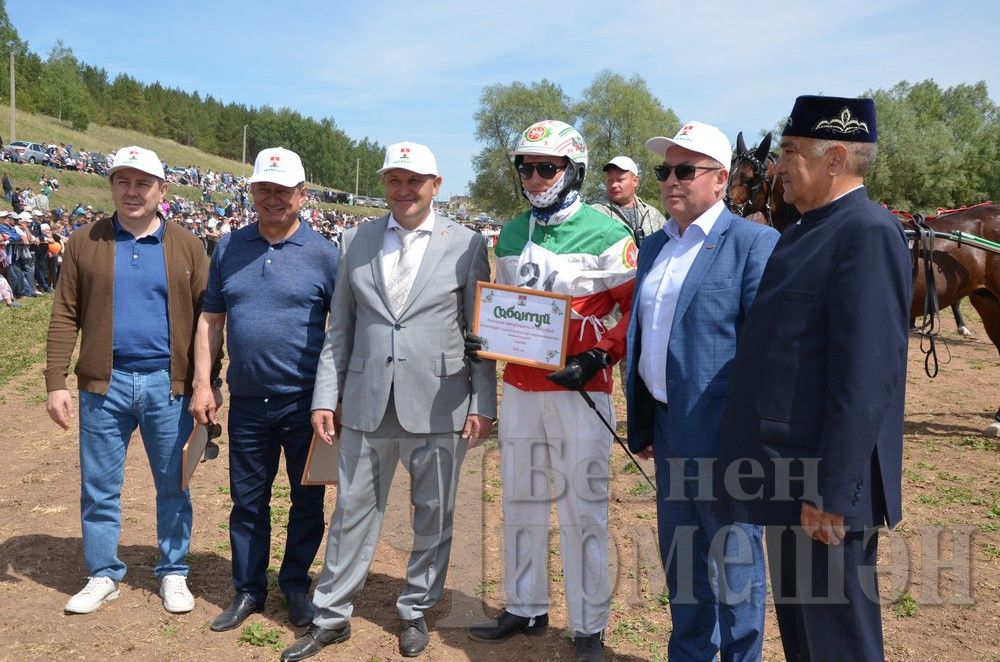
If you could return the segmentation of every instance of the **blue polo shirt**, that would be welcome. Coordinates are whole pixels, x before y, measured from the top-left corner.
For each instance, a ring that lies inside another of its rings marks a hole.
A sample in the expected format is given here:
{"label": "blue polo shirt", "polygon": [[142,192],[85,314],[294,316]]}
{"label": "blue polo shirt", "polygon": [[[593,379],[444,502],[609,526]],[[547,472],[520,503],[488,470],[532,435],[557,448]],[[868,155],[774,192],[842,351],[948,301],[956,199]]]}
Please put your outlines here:
{"label": "blue polo shirt", "polygon": [[234,396],[257,397],[311,391],[325,335],[326,317],[329,311],[339,257],[338,249],[305,223],[300,223],[299,228],[286,239],[271,246],[260,234],[254,223],[222,237],[213,253],[203,307],[204,312],[227,314],[227,349],[230,363],[226,377],[230,392]]}
{"label": "blue polo shirt", "polygon": [[122,227],[116,213],[111,220],[115,229],[115,263],[113,295],[113,365],[114,369],[138,372],[150,372],[170,369],[170,354],[167,291],[167,277],[163,247],[164,220],[160,218],[160,226],[154,233],[138,239]]}

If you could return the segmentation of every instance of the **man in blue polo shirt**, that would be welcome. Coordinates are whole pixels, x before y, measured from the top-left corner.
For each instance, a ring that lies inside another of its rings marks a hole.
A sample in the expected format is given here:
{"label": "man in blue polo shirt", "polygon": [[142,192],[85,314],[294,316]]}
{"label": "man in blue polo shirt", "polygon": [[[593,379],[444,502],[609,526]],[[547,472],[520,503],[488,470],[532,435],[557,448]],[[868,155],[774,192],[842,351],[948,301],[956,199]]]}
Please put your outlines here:
{"label": "man in blue polo shirt", "polygon": [[314,615],[308,592],[311,582],[308,572],[324,536],[323,487],[300,485],[312,435],[310,415],[312,393],[339,257],[335,246],[297,218],[306,196],[304,168],[298,155],[283,148],[269,148],[258,153],[250,183],[259,221],[222,237],[212,257],[208,285],[196,335],[194,391],[190,410],[199,423],[215,422],[216,406],[210,383],[210,368],[225,329],[230,360],[227,381],[231,397],[229,418],[231,511],[230,526],[233,577],[236,594],[231,604],[210,624],[213,632],[237,628],[252,613],[263,611],[267,593],[267,568],[270,555],[270,495],[283,448],[292,493],[286,546],[277,581],[286,598],[290,622],[298,627],[310,623]]}
{"label": "man in blue polo shirt", "polygon": [[108,175],[115,214],[73,234],[66,244],[48,330],[46,379],[48,415],[63,429],[69,429],[74,410],[66,379],[78,337],[81,345],[74,370],[79,388],[79,436],[82,538],[84,557],[90,575],[86,586],[66,603],[66,613],[88,614],[119,595],[119,585],[126,573],[126,564],[117,556],[121,527],[121,495],[127,449],[133,432],[139,428],[154,481],[156,493],[156,532],[160,557],[154,569],[165,609],[172,613],[190,612],[196,603],[186,583],[193,512],[188,491],[182,489],[181,450],[192,428],[187,399],[191,395],[193,334],[205,286],[208,258],[200,244],[176,224],[166,222],[157,211],[167,189],[164,173],[155,152],[135,146],[119,149]]}

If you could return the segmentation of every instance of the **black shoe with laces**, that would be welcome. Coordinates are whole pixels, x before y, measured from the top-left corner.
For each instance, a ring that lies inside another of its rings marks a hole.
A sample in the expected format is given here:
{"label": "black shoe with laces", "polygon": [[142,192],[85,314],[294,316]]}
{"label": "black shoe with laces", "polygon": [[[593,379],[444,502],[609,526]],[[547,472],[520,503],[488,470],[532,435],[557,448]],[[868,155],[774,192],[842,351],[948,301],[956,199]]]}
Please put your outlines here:
{"label": "black shoe with laces", "polygon": [[399,639],[399,652],[404,657],[415,657],[424,651],[429,641],[428,631],[425,620],[422,616],[415,619],[403,619]]}
{"label": "black shoe with laces", "polygon": [[548,625],[548,618],[547,614],[531,617],[523,617],[514,615],[504,610],[497,618],[475,624],[468,631],[470,638],[477,641],[489,643],[501,641],[519,633],[531,636],[540,636],[546,632]]}

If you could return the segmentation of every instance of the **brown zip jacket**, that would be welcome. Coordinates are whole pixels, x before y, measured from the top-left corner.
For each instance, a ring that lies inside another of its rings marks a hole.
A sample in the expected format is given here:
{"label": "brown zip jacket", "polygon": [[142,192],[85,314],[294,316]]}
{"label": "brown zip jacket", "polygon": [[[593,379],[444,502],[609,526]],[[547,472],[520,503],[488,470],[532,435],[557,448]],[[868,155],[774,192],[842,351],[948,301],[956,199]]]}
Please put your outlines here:
{"label": "brown zip jacket", "polygon": [[[48,392],[65,389],[70,359],[80,333],[81,347],[75,370],[80,390],[102,394],[107,394],[112,369],[113,315],[115,259],[115,230],[111,219],[104,219],[75,231],[64,246],[63,263],[54,298],[47,339],[47,366],[44,372]],[[171,387],[172,395],[179,396],[192,394],[194,336],[208,275],[209,259],[201,242],[178,224],[161,219],[164,224],[163,247],[167,278]]]}

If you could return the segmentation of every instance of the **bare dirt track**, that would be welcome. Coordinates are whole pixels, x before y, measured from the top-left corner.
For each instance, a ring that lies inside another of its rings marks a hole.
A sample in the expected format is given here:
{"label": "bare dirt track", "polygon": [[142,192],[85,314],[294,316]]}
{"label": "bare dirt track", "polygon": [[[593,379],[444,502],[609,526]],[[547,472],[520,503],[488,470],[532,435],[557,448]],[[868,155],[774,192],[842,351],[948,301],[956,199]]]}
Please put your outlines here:
{"label": "bare dirt track", "polygon": [[[132,440],[123,495],[122,557],[130,567],[119,598],[89,616],[64,616],[62,606],[86,581],[79,531],[77,432],[61,432],[46,416],[40,367],[0,390],[0,426],[5,470],[0,489],[0,659],[270,660],[303,631],[288,625],[279,592],[274,586],[265,613],[247,619],[254,631],[210,632],[207,624],[232,598],[227,523],[229,507],[226,446],[218,459],[201,465],[191,486],[195,512],[190,584],[197,601],[193,613],[176,616],[163,611],[152,570],[156,557],[152,482],[138,436]],[[952,358],[935,381],[925,378],[916,339],[911,344],[904,469],[905,522],[881,539],[883,614],[888,660],[1000,660],[1000,571],[1000,443],[980,437],[1000,401],[998,358],[971,309],[965,312],[977,337],[968,340],[947,334]],[[572,649],[561,633],[566,622],[558,552],[550,554],[553,626],[546,636],[489,646],[468,640],[464,626],[503,605],[498,454],[494,444],[471,452],[464,464],[452,561],[445,598],[428,616],[432,642],[422,657],[428,660],[567,660]],[[617,447],[612,451],[612,556],[616,590],[607,638],[608,658],[615,660],[665,659],[670,609],[659,596],[663,589],[662,572],[656,572],[655,505]],[[355,608],[352,639],[315,657],[319,660],[396,660],[397,653],[395,598],[400,587],[410,542],[405,471],[399,470],[372,572]],[[288,504],[287,482],[278,481],[272,508],[274,567],[279,563]],[[764,660],[783,660],[773,610],[769,611]],[[936,572],[934,559],[939,557],[952,568]],[[329,490],[326,504],[331,512],[336,492]],[[553,520],[553,550],[559,544]]]}

